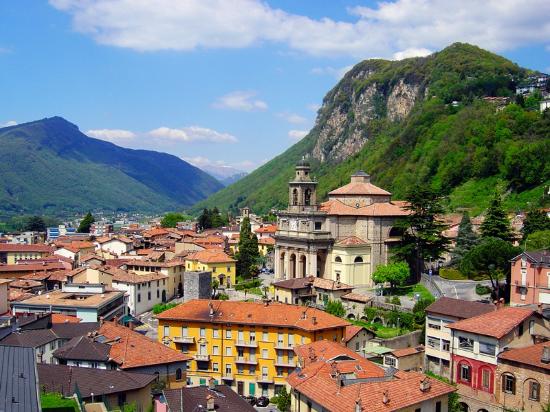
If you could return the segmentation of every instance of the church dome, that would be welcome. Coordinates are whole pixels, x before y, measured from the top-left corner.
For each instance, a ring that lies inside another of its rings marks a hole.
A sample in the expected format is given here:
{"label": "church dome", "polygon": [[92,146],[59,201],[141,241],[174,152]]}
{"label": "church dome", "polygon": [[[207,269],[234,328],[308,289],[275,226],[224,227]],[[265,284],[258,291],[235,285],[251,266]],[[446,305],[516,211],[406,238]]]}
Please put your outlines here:
{"label": "church dome", "polygon": [[297,162],[296,167],[305,167],[309,168],[311,167],[309,162],[304,158],[301,159],[301,160]]}

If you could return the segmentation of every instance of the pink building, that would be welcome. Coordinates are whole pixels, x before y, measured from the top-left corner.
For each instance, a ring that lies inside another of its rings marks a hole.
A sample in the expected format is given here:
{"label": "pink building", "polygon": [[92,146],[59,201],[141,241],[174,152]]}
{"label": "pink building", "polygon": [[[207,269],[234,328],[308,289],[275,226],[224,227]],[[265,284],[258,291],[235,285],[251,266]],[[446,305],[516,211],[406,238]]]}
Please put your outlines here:
{"label": "pink building", "polygon": [[550,304],[550,254],[548,250],[534,252],[524,252],[511,260],[511,283],[510,304],[513,306],[537,304]]}

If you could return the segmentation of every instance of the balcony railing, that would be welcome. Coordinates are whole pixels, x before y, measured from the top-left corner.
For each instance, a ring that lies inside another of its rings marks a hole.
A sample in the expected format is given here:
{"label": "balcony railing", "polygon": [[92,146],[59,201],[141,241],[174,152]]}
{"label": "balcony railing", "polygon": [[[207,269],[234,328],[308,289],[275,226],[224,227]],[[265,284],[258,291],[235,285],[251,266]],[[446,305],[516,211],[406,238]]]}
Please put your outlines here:
{"label": "balcony railing", "polygon": [[296,363],[293,361],[276,360],[275,365],[277,367],[283,367],[294,368],[296,367]]}
{"label": "balcony railing", "polygon": [[286,344],[283,342],[277,342],[276,346],[275,344],[275,349],[280,350],[292,350],[294,349],[294,345],[291,343]]}
{"label": "balcony railing", "polygon": [[195,354],[194,357],[195,360],[198,361],[209,361],[210,359],[210,355],[208,354]]}
{"label": "balcony railing", "polygon": [[260,375],[256,377],[257,383],[262,383],[269,384],[274,382],[274,379],[269,377],[270,376],[264,375]]}
{"label": "balcony railing", "polygon": [[191,336],[181,336],[177,337],[173,337],[173,341],[176,343],[192,344],[195,342],[195,338]]}
{"label": "balcony railing", "polygon": [[236,359],[235,363],[242,364],[256,365],[258,362],[256,358],[249,358],[242,356],[238,356]]}
{"label": "balcony railing", "polygon": [[259,346],[258,345],[257,341],[253,340],[255,341],[249,340],[250,341],[239,340],[236,342],[236,346],[241,347],[251,347],[255,348]]}
{"label": "balcony railing", "polygon": [[527,287],[529,287],[529,282],[521,280],[515,280],[514,282],[516,286]]}
{"label": "balcony railing", "polygon": [[227,381],[233,381],[234,379],[233,373],[226,373],[222,376],[222,380]]}

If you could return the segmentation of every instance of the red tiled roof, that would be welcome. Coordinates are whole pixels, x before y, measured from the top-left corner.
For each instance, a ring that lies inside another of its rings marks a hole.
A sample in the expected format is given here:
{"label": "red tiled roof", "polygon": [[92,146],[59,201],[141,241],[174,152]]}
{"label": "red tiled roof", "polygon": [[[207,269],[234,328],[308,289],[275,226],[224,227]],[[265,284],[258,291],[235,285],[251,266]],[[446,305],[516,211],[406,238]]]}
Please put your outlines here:
{"label": "red tiled roof", "polygon": [[352,292],[341,296],[341,299],[359,302],[362,303],[366,303],[372,300],[373,299],[368,296],[355,293]]}
{"label": "red tiled roof", "polygon": [[336,242],[336,245],[341,246],[361,245],[364,245],[366,242],[359,238],[355,236],[351,236],[344,238]]}
{"label": "red tiled roof", "polygon": [[112,322],[106,322],[99,328],[98,333],[110,340],[119,340],[111,344],[110,357],[114,361],[119,364],[121,369],[128,369],[152,365],[160,365],[169,363],[189,361],[192,357],[172,349],[141,334],[123,326],[118,325]]}
{"label": "red tiled roof", "polygon": [[273,283],[273,286],[280,288],[294,290],[306,288],[312,286],[316,288],[328,290],[340,290],[353,289],[353,286],[348,285],[340,282],[328,279],[320,278],[313,276],[308,276],[301,278],[293,278],[280,281]]}
{"label": "red tiled roof", "polygon": [[388,196],[392,194],[387,191],[376,186],[369,182],[351,182],[328,193],[329,196],[348,195],[381,195]]}
{"label": "red tiled roof", "polygon": [[275,245],[275,239],[270,237],[266,237],[258,240],[259,245],[260,244],[271,245]]}
{"label": "red tiled roof", "polygon": [[202,263],[232,263],[237,261],[232,258],[222,251],[211,249],[206,250],[198,251],[188,255],[184,259],[187,260],[198,261]]}
{"label": "red tiled roof", "polygon": [[42,282],[34,280],[17,279],[10,283],[10,288],[17,288],[22,289],[29,288],[38,287],[42,286]]}
{"label": "red tiled roof", "polygon": [[405,357],[408,356],[413,355],[424,352],[424,348],[421,344],[420,346],[393,350],[391,354],[397,358]]}
{"label": "red tiled roof", "polygon": [[538,344],[522,348],[508,350],[500,354],[499,357],[500,360],[510,361],[522,364],[530,365],[550,371],[550,363],[543,363],[542,361],[543,347],[550,347],[550,342],[543,342]]}
{"label": "red tiled roof", "polygon": [[[182,320],[218,323],[269,325],[294,328],[311,331],[346,327],[349,323],[342,319],[317,309],[300,306],[277,303],[270,303],[266,305],[262,303],[234,301],[214,301],[201,299],[186,302],[155,316],[161,320]],[[210,317],[210,306],[214,312],[214,317]]]}
{"label": "red tiled roof", "polygon": [[268,226],[263,226],[255,230],[256,233],[275,233],[277,230],[277,225],[270,225]]}
{"label": "red tiled roof", "polygon": [[50,246],[43,244],[16,244],[0,243],[0,253],[17,252],[35,252],[46,253],[50,253],[54,250]]}
{"label": "red tiled roof", "polygon": [[459,319],[465,319],[495,311],[496,309],[494,305],[490,304],[446,297],[442,297],[426,308],[426,313],[431,313],[458,318]]}
{"label": "red tiled roof", "polygon": [[51,262],[53,263],[35,264],[25,264],[21,265],[17,264],[4,265],[0,265],[0,272],[31,272],[35,271],[38,272],[49,271],[62,270],[66,268],[62,263],[58,262]]}
{"label": "red tiled roof", "polygon": [[[421,381],[428,378],[424,375],[416,372],[407,372],[397,371],[392,375],[379,366],[335,342],[319,341],[294,349],[304,362],[305,366],[289,375],[287,382],[296,390],[324,408],[333,412],[347,412],[355,410],[356,402],[360,403],[364,411],[383,412],[395,411],[421,405],[425,401],[436,398],[443,397],[454,391],[452,386],[434,379],[429,379],[429,388],[421,391]],[[346,383],[342,386],[338,380],[338,376],[342,377]],[[389,402],[383,403],[385,393]]]}
{"label": "red tiled roof", "polygon": [[166,235],[170,233],[166,230],[162,228],[154,228],[143,232],[143,236],[146,237],[152,237]]}
{"label": "red tiled roof", "polygon": [[65,314],[52,313],[51,315],[51,319],[52,323],[80,323],[81,319],[75,316],[63,315]]}
{"label": "red tiled roof", "polygon": [[125,236],[112,236],[114,237],[109,237],[105,238],[97,239],[97,242],[101,244],[106,243],[110,241],[115,241],[117,240],[121,242],[126,244],[130,244],[133,243],[133,240]]}
{"label": "red tiled roof", "polygon": [[357,333],[364,329],[363,327],[354,325],[349,325],[347,326],[346,327],[345,334],[345,338],[344,339],[346,343],[350,341]]}
{"label": "red tiled roof", "polygon": [[323,203],[320,206],[320,210],[330,215],[366,216],[405,216],[411,213],[403,207],[403,203],[399,202],[394,202],[374,203],[367,206],[359,207],[355,207],[349,206],[338,200],[333,199]]}
{"label": "red tiled roof", "polygon": [[139,275],[133,272],[129,272],[118,269],[117,270],[113,277],[113,282],[132,283],[136,284],[141,283],[152,281],[160,280],[169,278],[167,276],[157,272],[150,272],[143,274]]}
{"label": "red tiled roof", "polygon": [[532,310],[516,307],[504,307],[504,308],[466,319],[453,323],[447,326],[448,328],[492,337],[499,339],[505,336],[526,319],[531,316],[536,312]]}

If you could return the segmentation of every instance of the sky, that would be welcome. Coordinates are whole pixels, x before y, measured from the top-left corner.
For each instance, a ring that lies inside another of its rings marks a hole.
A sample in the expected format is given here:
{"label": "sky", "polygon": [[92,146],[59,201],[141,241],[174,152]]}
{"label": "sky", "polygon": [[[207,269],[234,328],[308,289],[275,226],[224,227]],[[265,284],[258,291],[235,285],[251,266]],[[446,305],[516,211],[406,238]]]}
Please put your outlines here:
{"label": "sky", "polygon": [[525,67],[550,73],[550,0],[396,0],[383,2],[335,0],[1,0],[0,8],[0,127],[59,115],[76,124],[87,135],[128,147],[168,152],[201,167],[212,165],[232,166],[240,170],[250,171],[282,152],[305,136],[314,123],[316,114],[324,96],[353,65],[367,58],[398,59],[429,54],[457,41],[468,42],[500,54]]}

